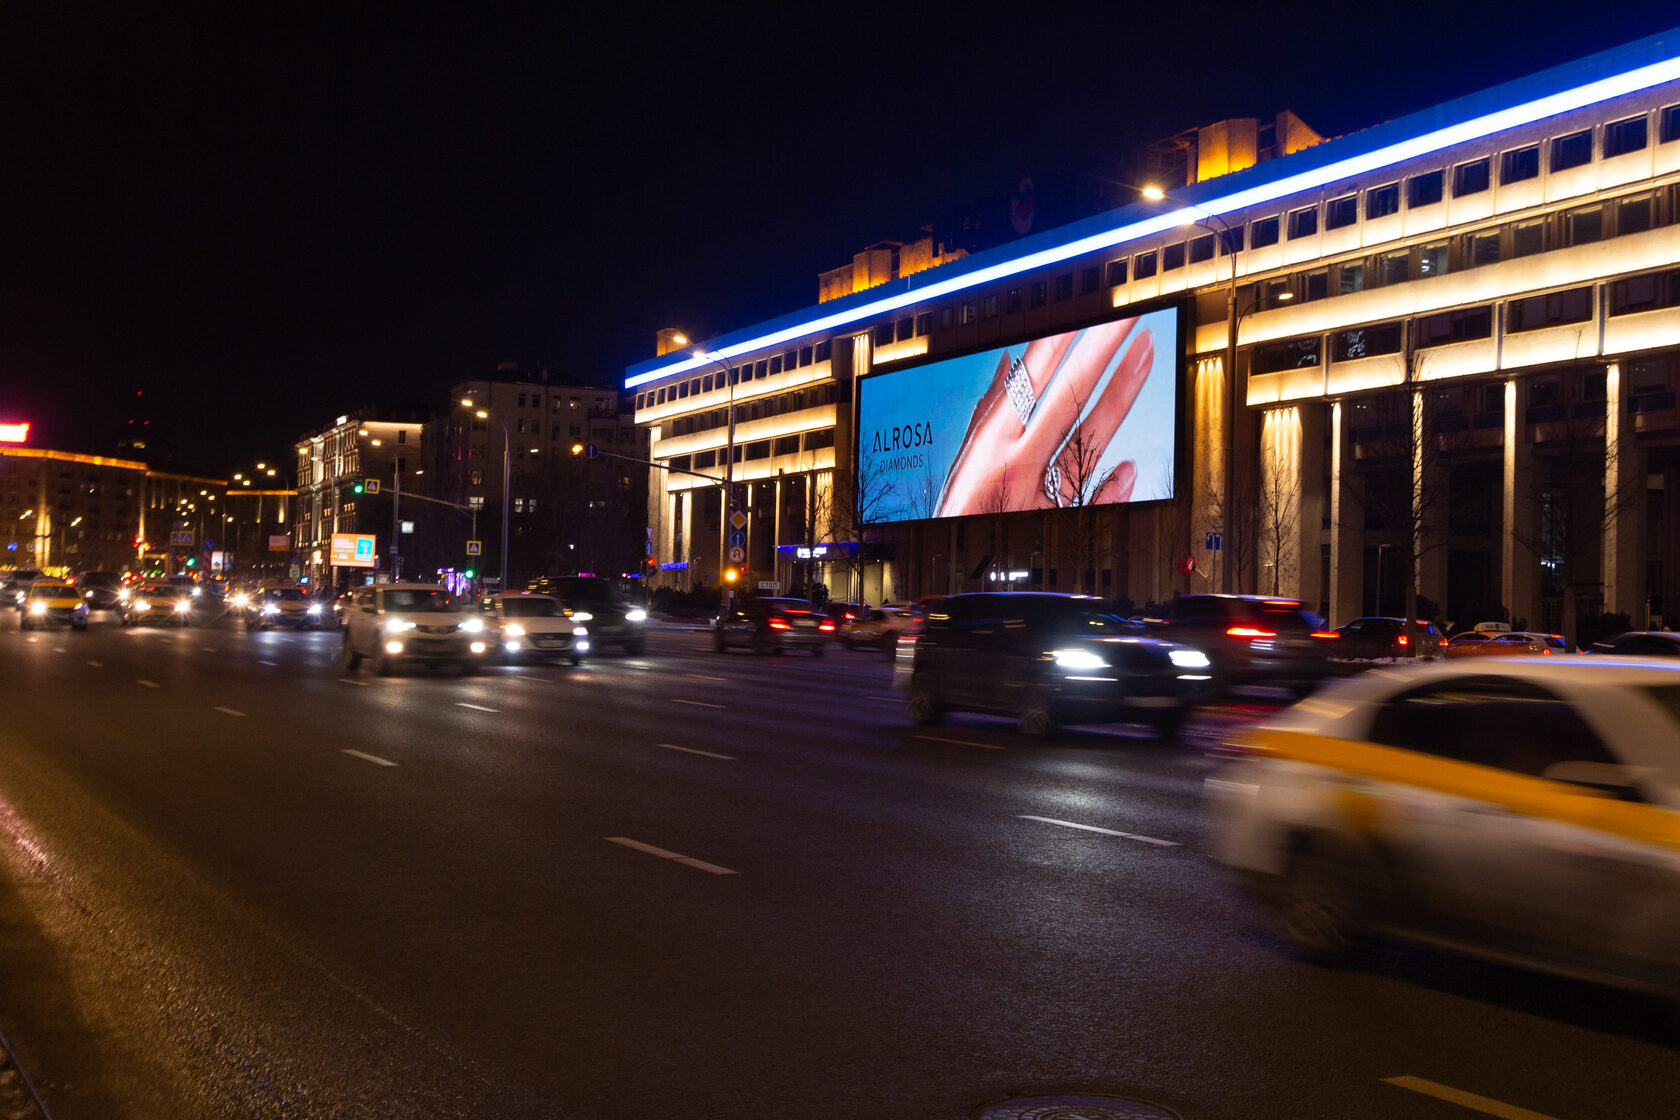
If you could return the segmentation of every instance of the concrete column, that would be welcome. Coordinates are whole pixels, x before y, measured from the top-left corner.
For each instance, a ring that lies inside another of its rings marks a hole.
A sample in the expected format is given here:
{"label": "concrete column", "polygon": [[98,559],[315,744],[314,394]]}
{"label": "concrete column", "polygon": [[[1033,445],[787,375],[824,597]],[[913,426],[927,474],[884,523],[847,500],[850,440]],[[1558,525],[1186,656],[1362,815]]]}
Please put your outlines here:
{"label": "concrete column", "polygon": [[[1447,522],[1449,504],[1446,493],[1450,480],[1438,448],[1432,409],[1425,390],[1413,390],[1411,402],[1411,418],[1413,437],[1412,491],[1414,536],[1413,551],[1416,561],[1414,572],[1417,594],[1430,599],[1444,609],[1446,601],[1447,539],[1450,528]],[[1410,618],[1415,610],[1415,603],[1402,603],[1402,613]]]}
{"label": "concrete column", "polygon": [[1330,544],[1330,625],[1342,625],[1362,614],[1363,582],[1364,511],[1358,501],[1351,479],[1354,464],[1351,428],[1352,408],[1338,400],[1331,405],[1332,440],[1330,470],[1331,539]]}
{"label": "concrete column", "polygon": [[1526,439],[1526,414],[1528,406],[1528,381],[1513,377],[1504,384],[1503,542],[1500,590],[1501,600],[1513,619],[1523,619],[1536,626],[1541,616],[1539,590],[1539,564],[1534,544],[1538,539],[1538,476],[1534,468],[1532,444]]}
{"label": "concrete column", "polygon": [[1215,554],[1203,550],[1202,545],[1209,530],[1225,530],[1222,495],[1226,493],[1223,452],[1227,429],[1225,411],[1223,361],[1221,357],[1208,357],[1196,361],[1192,371],[1191,482],[1191,533],[1192,551],[1209,577],[1208,590],[1220,589],[1220,574],[1214,571]]}
{"label": "concrete column", "polygon": [[1304,568],[1301,532],[1303,488],[1301,474],[1302,433],[1301,409],[1293,406],[1265,410],[1262,419],[1259,455],[1257,581],[1255,588],[1259,593],[1298,596]]}
{"label": "concrete column", "polygon": [[1328,597],[1321,568],[1321,545],[1324,520],[1328,512],[1327,499],[1322,486],[1326,465],[1325,431],[1329,412],[1322,404],[1306,403],[1298,407],[1299,439],[1297,478],[1298,505],[1296,530],[1297,588],[1294,594],[1313,610]]}
{"label": "concrete column", "polygon": [[1634,628],[1642,628],[1648,623],[1644,581],[1645,457],[1636,444],[1631,415],[1625,410],[1625,390],[1620,362],[1607,366],[1604,481],[1605,506],[1602,561],[1604,609],[1607,613],[1627,613]]}

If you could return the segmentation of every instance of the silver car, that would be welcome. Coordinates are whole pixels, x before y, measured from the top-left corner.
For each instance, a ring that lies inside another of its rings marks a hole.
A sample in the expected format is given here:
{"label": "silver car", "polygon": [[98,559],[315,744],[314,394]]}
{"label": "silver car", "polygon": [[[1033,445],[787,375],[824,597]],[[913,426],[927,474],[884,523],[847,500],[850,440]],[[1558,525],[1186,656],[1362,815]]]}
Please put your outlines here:
{"label": "silver car", "polygon": [[482,614],[469,602],[454,599],[447,590],[434,584],[398,583],[364,587],[358,591],[345,628],[344,653],[347,670],[356,671],[364,659],[373,659],[380,675],[390,675],[400,663],[417,661],[432,666],[453,663],[469,674],[478,672],[491,649],[491,637]]}

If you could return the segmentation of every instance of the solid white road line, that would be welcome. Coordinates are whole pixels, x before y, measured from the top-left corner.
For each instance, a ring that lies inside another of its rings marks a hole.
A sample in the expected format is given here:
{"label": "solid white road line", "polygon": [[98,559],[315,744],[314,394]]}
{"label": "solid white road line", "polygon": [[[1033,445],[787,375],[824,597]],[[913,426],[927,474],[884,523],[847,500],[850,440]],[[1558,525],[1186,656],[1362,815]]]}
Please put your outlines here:
{"label": "solid white road line", "polygon": [[104,666],[102,662],[95,660],[89,660],[85,663],[89,666],[97,668]]}
{"label": "solid white road line", "polygon": [[58,653],[63,653],[68,652],[67,648],[63,647],[54,647],[53,652]]}
{"label": "solid white road line", "polygon": [[487,713],[496,713],[501,710],[492,708],[464,702],[456,702],[456,706]]}
{"label": "solid white road line", "polygon": [[155,682],[144,679],[138,679],[137,682],[141,686],[155,689],[161,687]]}
{"label": "solid white road line", "polygon": [[1032,815],[1021,815],[1020,819],[1026,819],[1073,829],[1093,832],[1116,837],[1131,839],[1162,847],[1179,846],[1177,842],[1134,834],[1078,823]]}
{"label": "solid white road line", "polygon": [[928,741],[962,745],[994,750],[1006,749],[1000,744],[993,744],[936,736],[917,734],[915,738]]}
{"label": "solid white road line", "polygon": [[727,682],[729,678],[721,676],[717,676],[690,672],[683,674],[686,677],[717,682]]}
{"label": "solid white road line", "polygon": [[608,842],[627,847],[644,853],[675,862],[716,875],[736,875],[738,872],[676,853],[623,837],[605,837]]}
{"label": "solid white road line", "polygon": [[735,760],[734,756],[717,753],[660,742],[659,747],[665,749],[698,755],[719,760]]}
{"label": "solid white road line", "polygon": [[366,753],[352,749],[344,748],[342,753],[385,767],[397,767],[397,763]]}
{"label": "solid white road line", "polygon": [[1402,1076],[1382,1079],[1385,1083],[1437,1098],[1463,1107],[1507,1120],[1554,1120],[1547,1115],[1414,1076]]}
{"label": "solid white road line", "polygon": [[703,707],[711,709],[723,710],[727,706],[720,704],[673,698],[673,702],[686,705]]}
{"label": "solid white road line", "polygon": [[522,674],[513,674],[510,679],[519,680],[525,680],[540,683],[552,683],[552,678],[546,678]]}
{"label": "solid white road line", "polygon": [[220,706],[215,706],[212,710],[236,717],[245,717],[246,713],[232,708]]}
{"label": "solid white road line", "polygon": [[259,664],[270,666],[276,666],[277,662],[269,660],[259,660]]}
{"label": "solid white road line", "polygon": [[336,678],[341,683],[363,687],[367,687],[367,682],[350,678]]}
{"label": "solid white road line", "polygon": [[200,646],[200,650],[206,652],[217,652],[217,647]]}

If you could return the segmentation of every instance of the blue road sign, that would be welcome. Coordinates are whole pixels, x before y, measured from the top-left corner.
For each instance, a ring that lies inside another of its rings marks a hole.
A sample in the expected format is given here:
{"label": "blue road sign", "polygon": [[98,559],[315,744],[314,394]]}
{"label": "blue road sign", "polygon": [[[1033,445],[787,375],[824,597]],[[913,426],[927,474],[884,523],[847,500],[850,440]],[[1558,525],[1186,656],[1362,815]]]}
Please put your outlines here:
{"label": "blue road sign", "polygon": [[731,547],[744,547],[746,543],[746,534],[738,530],[731,533],[729,539],[729,543]]}
{"label": "blue road sign", "polygon": [[1218,531],[1210,531],[1206,533],[1205,543],[1206,549],[1212,551],[1220,551],[1222,548],[1222,533]]}
{"label": "blue road sign", "polygon": [[593,442],[589,442],[584,445],[583,453],[585,458],[592,459],[597,457],[599,453],[599,448],[597,444]]}

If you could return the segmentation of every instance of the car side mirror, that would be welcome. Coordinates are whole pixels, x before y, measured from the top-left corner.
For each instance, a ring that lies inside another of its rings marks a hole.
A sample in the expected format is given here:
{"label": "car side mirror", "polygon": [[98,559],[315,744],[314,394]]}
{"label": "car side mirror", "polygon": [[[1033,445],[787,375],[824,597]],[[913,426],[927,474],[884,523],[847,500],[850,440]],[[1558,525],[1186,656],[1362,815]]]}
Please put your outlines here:
{"label": "car side mirror", "polygon": [[1592,789],[1625,801],[1642,801],[1638,772],[1633,768],[1611,763],[1575,760],[1556,763],[1546,768],[1540,775],[1543,779]]}

